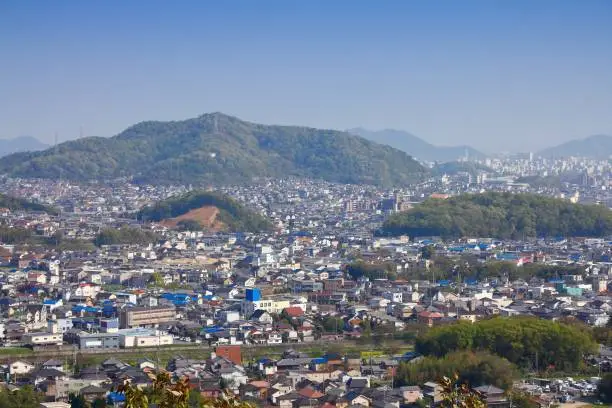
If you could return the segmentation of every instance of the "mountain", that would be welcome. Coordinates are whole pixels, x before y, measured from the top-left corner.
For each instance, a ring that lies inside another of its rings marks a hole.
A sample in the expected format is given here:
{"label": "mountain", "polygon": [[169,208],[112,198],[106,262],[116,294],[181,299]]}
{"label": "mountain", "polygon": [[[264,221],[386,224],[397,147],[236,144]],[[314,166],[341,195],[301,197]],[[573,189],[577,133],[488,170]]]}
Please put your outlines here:
{"label": "mountain", "polygon": [[425,168],[404,152],[343,132],[293,126],[274,126],[251,123],[220,113],[213,113],[181,121],[162,122],[150,121],[137,124],[111,138],[89,137],[67,142],[41,152],[19,153],[8,156],[0,162],[0,173],[25,177],[57,178],[62,177],[76,180],[109,179],[120,177],[134,177],[135,181],[160,184],[176,182],[200,184],[242,182],[258,177],[304,177],[344,183],[360,183],[386,186],[403,185],[421,178],[426,172]]}
{"label": "mountain", "polygon": [[29,136],[22,136],[11,139],[0,139],[0,157],[15,153],[21,152],[32,151],[38,151],[43,150],[48,148],[49,146],[41,142],[37,139],[33,137]]}
{"label": "mountain", "polygon": [[419,160],[426,161],[437,161],[442,162],[455,161],[466,156],[468,153],[469,158],[482,159],[486,157],[484,154],[469,146],[436,146],[431,144],[416,136],[404,131],[388,129],[377,131],[372,131],[361,128],[348,129],[347,132],[363,137],[374,142],[390,146],[405,152]]}
{"label": "mountain", "polygon": [[537,153],[537,156],[548,158],[553,157],[559,158],[572,156],[577,157],[586,157],[600,159],[608,159],[612,154],[612,136],[606,135],[594,135],[586,138],[574,140],[552,147],[543,150]]}
{"label": "mountain", "polygon": [[272,229],[272,224],[267,218],[248,209],[227,195],[206,191],[200,191],[196,190],[183,195],[168,198],[140,210],[137,215],[138,220],[160,222],[169,227],[178,227],[183,229],[198,230],[204,229],[213,230],[226,230],[244,232],[255,232],[268,231]]}

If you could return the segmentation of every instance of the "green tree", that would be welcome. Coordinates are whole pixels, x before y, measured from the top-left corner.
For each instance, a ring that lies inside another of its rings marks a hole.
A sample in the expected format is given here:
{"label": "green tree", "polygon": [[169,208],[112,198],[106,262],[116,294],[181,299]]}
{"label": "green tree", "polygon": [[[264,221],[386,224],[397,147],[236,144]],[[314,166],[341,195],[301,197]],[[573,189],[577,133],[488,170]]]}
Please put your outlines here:
{"label": "green tree", "polygon": [[520,371],[505,358],[483,351],[455,351],[443,357],[426,357],[414,362],[403,362],[399,365],[396,376],[396,386],[417,384],[421,385],[433,378],[448,377],[457,374],[460,382],[465,382],[475,386],[492,384],[503,389],[510,389],[514,381],[520,377]]}
{"label": "green tree", "polygon": [[125,394],[125,408],[148,408],[149,404],[149,400],[148,397],[144,391],[138,387],[132,384],[129,380],[125,380],[123,384],[118,387],[118,391]]}
{"label": "green tree", "polygon": [[426,245],[421,248],[421,256],[423,259],[430,260],[434,258],[435,254],[435,248],[431,245]]}
{"label": "green tree", "polygon": [[597,389],[597,395],[600,400],[605,403],[608,404],[612,403],[612,373],[606,373],[602,377]]}
{"label": "green tree", "polygon": [[442,400],[439,406],[445,408],[483,408],[487,406],[482,395],[472,390],[467,383],[459,383],[458,375],[451,378],[444,377],[438,382],[442,388]]}
{"label": "green tree", "polygon": [[406,234],[410,236],[439,236],[451,238],[467,236],[508,238],[521,239],[526,237],[583,236],[605,236],[612,233],[612,213],[607,207],[599,205],[586,205],[574,204],[568,201],[532,194],[523,194],[489,192],[480,194],[464,194],[444,200],[430,199],[407,211],[390,215],[383,224],[382,233],[393,235]]}
{"label": "green tree", "polygon": [[595,351],[596,345],[589,333],[582,330],[576,326],[529,317],[499,317],[485,320],[474,323],[460,322],[455,324],[437,327],[418,337],[416,343],[416,350],[424,355],[443,356],[455,350],[486,350],[506,358],[511,362],[526,368],[533,368],[535,356],[538,355],[538,366],[543,367],[553,367],[558,370],[570,371],[578,369],[584,364],[583,360],[584,356]]}
{"label": "green tree", "polygon": [[10,391],[4,388],[0,389],[0,408],[12,408],[16,407],[23,408],[38,408],[42,399],[41,393],[36,392],[31,386],[27,385],[15,391]]}
{"label": "green tree", "polygon": [[93,401],[92,408],[105,408],[107,407],[107,403],[105,399],[103,398],[97,398]]}
{"label": "green tree", "polygon": [[154,286],[159,287],[164,287],[164,281],[162,276],[160,272],[154,272],[151,276],[150,281]]}
{"label": "green tree", "polygon": [[331,316],[324,320],[323,325],[325,332],[330,333],[340,333],[343,331],[345,323],[343,319],[339,317],[335,317]]}
{"label": "green tree", "polygon": [[364,319],[360,324],[360,325],[362,329],[362,335],[367,338],[370,338],[372,335],[372,328],[371,323],[369,319]]}
{"label": "green tree", "polygon": [[85,400],[85,399],[82,395],[76,394],[70,394],[69,399],[70,404],[71,408],[91,408],[91,404]]}

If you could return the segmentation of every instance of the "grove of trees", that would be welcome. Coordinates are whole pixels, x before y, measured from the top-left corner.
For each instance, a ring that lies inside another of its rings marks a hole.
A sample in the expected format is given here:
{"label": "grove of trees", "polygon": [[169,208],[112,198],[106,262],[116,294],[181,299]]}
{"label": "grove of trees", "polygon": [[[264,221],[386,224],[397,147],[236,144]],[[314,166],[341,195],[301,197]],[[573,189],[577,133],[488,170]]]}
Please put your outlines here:
{"label": "grove of trees", "polygon": [[112,228],[106,228],[99,232],[94,239],[94,244],[97,246],[123,244],[145,244],[152,243],[158,240],[159,238],[156,234],[151,231],[144,230],[140,228],[130,227],[123,227],[118,229]]}
{"label": "grove of trees", "polygon": [[503,357],[513,363],[526,368],[552,368],[556,370],[573,371],[582,367],[584,356],[596,350],[596,345],[589,333],[582,330],[577,326],[529,317],[498,317],[473,323],[464,322],[433,328],[416,340],[416,351],[426,356],[442,357],[456,350],[483,350]]}
{"label": "grove of trees", "polygon": [[427,356],[415,362],[401,362],[396,377],[396,385],[400,386],[405,385],[418,384],[422,385],[426,382],[446,376],[450,377],[457,373],[459,382],[466,382],[475,387],[490,384],[506,390],[510,388],[513,381],[519,378],[520,374],[516,366],[504,358],[485,351],[474,351],[462,350],[449,353],[442,357]]}
{"label": "grove of trees", "polygon": [[393,214],[384,222],[381,232],[388,235],[431,236],[450,238],[469,236],[507,238],[574,236],[604,236],[612,233],[612,212],[606,206],[574,204],[568,201],[532,194],[523,194],[488,192],[481,194],[464,194],[444,200],[430,199],[407,211]]}

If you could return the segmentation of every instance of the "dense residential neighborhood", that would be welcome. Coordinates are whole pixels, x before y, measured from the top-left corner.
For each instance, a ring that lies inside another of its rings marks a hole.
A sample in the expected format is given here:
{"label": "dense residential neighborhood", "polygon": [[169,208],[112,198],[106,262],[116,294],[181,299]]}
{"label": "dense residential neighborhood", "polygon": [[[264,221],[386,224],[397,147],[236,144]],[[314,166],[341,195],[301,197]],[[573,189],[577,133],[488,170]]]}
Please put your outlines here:
{"label": "dense residential neighborhood", "polygon": [[[194,393],[212,398],[227,390],[255,404],[285,407],[393,407],[440,401],[438,378],[407,385],[398,380],[398,367],[423,359],[413,348],[415,336],[430,329],[460,321],[474,323],[495,317],[530,316],[551,321],[573,320],[590,328],[607,328],[612,308],[612,242],[609,238],[563,237],[500,239],[493,237],[464,237],[450,240],[439,237],[378,236],[375,232],[388,215],[409,209],[428,198],[441,200],[460,193],[490,191],[536,192],[579,202],[586,196],[603,203],[609,199],[601,185],[566,186],[566,190],[536,191],[520,183],[488,183],[459,176],[441,176],[409,189],[384,190],[369,186],[345,185],[298,179],[266,180],[250,185],[217,188],[272,221],[274,230],[259,233],[187,230],[137,220],[133,215],[144,206],[192,190],[192,186],[154,187],[121,180],[106,184],[2,178],[2,193],[26,198],[59,210],[55,213],[4,208],[0,212],[4,232],[0,239],[0,338],[6,350],[1,370],[8,386],[31,385],[53,403],[68,402],[72,394],[121,406],[125,397],[117,388],[126,378],[134,384],[149,384],[148,372],[163,368],[177,378],[187,376]],[[514,388],[534,397],[541,405],[595,394],[596,381],[529,380],[514,383]],[[95,238],[107,228],[146,231],[150,239],[129,243],[98,243]],[[507,391],[491,383],[473,386],[495,407],[512,406]],[[584,362],[599,373],[612,370],[612,353],[604,346]],[[29,230],[27,241],[17,241],[11,230]],[[537,356],[531,369],[539,370]]]}

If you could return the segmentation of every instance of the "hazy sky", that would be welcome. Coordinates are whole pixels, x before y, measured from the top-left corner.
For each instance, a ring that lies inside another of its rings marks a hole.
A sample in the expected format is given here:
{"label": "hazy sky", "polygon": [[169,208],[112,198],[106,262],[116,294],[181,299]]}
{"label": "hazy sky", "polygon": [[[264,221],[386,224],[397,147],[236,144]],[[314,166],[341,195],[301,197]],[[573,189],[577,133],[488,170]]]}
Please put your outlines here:
{"label": "hazy sky", "polygon": [[487,151],[528,151],[575,138],[601,133],[612,134],[612,1],[608,0],[448,0],[405,0],[391,1],[327,0],[163,1],[147,0],[113,1],[55,1],[1,0],[0,5],[0,137],[31,135],[52,143],[56,131],[61,141],[79,136],[81,126],[85,135],[110,136],[142,120],[177,120],[219,110],[253,122],[303,125],[341,129],[360,126],[372,129],[393,128],[406,130],[436,144],[468,143]]}

